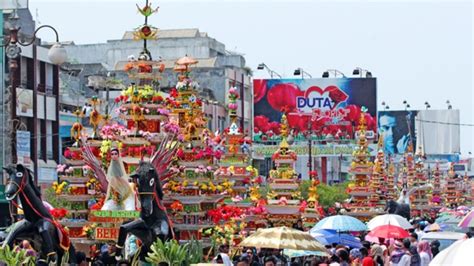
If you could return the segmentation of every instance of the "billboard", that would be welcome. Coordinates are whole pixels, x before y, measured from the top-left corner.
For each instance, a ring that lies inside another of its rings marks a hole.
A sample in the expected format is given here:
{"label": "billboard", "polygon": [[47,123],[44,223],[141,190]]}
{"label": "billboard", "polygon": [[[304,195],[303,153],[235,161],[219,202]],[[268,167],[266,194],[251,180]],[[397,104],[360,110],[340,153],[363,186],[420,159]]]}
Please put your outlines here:
{"label": "billboard", "polygon": [[362,106],[368,110],[365,115],[367,122],[368,130],[376,131],[376,78],[322,78],[320,79],[260,79],[254,80],[254,131],[260,141],[262,135],[279,135],[279,125],[283,113],[286,113],[289,125],[295,134],[311,129],[316,135],[336,135],[350,138],[354,138],[354,129],[358,124]]}
{"label": "billboard", "polygon": [[420,141],[417,147],[421,148],[425,154],[435,155],[456,154],[460,154],[460,111],[458,110],[448,109],[450,110],[419,110],[415,122],[415,126],[417,137]]}
{"label": "billboard", "polygon": [[415,122],[415,118],[418,112],[419,111],[378,111],[378,133],[383,137],[384,151],[386,155],[404,154],[411,140],[415,149],[416,147]]}

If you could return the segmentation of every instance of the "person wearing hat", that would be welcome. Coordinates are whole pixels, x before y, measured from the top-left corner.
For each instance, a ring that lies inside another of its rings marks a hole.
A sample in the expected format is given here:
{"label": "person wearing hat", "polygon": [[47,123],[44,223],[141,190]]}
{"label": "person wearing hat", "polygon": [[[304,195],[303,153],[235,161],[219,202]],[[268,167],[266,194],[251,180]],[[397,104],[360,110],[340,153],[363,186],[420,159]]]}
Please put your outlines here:
{"label": "person wearing hat", "polygon": [[384,254],[383,256],[384,251],[381,245],[377,244],[373,244],[370,251],[370,254],[373,259],[376,266],[384,266]]}
{"label": "person wearing hat", "polygon": [[402,242],[398,240],[394,242],[394,249],[390,257],[390,266],[409,266],[411,262],[411,257],[409,252],[410,244],[410,240]]}

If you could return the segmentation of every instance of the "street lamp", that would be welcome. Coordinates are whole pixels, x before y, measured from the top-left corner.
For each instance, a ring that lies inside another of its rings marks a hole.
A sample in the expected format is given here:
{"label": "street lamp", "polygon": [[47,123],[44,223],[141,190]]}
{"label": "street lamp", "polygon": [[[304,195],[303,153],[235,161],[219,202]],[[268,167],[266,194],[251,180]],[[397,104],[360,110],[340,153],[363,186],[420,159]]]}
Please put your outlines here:
{"label": "street lamp", "polygon": [[305,71],[301,68],[297,68],[296,70],[295,68],[294,75],[296,76],[301,75],[302,79],[304,79],[304,76],[305,74],[311,78],[312,78],[312,74],[311,76],[308,72]]}
{"label": "street lamp", "polygon": [[409,103],[408,105],[408,103],[405,99],[403,102],[403,103],[405,106],[405,111],[409,108],[411,107]]}
{"label": "street lamp", "polygon": [[385,110],[388,110],[390,108],[386,103],[385,101],[381,101],[383,102],[381,103]]}
{"label": "street lamp", "polygon": [[430,105],[427,101],[424,103],[427,110],[432,107]]}
{"label": "street lamp", "polygon": [[346,76],[342,72],[336,69],[329,69],[325,71],[324,71],[322,75],[323,78],[329,78],[330,75],[329,74],[330,72],[334,73],[334,77],[337,77],[337,75],[341,75],[344,79]]}
{"label": "street lamp", "polygon": [[369,71],[365,69],[359,68],[361,67],[356,67],[353,71],[353,75],[360,75],[360,77],[363,77],[363,73],[365,73],[365,77],[367,78],[371,78],[372,77],[372,73]]}
{"label": "street lamp", "polygon": [[[16,134],[15,130],[17,127],[18,122],[16,118],[16,88],[20,82],[16,80],[18,67],[18,60],[21,53],[21,49],[20,46],[28,46],[34,43],[37,39],[36,35],[39,30],[43,28],[49,28],[53,30],[56,36],[56,43],[52,45],[48,53],[48,57],[51,62],[56,65],[59,65],[63,63],[67,60],[67,54],[65,49],[59,42],[59,38],[56,29],[48,25],[43,25],[39,27],[34,31],[32,39],[25,42],[18,39],[20,30],[19,21],[19,17],[15,8],[8,21],[9,35],[4,37],[4,42],[0,45],[5,48],[6,46],[5,53],[9,60],[10,88],[11,99],[10,104],[10,116],[12,125],[10,135],[11,139],[10,140],[12,152],[11,157],[12,163],[17,163],[16,146]],[[36,83],[33,89],[33,93],[36,94]],[[37,113],[35,109],[33,113]],[[37,138],[35,134],[34,138]],[[35,128],[36,126],[36,120],[35,123]]]}
{"label": "street lamp", "polygon": [[276,72],[270,69],[266,64],[262,63],[260,63],[257,68],[259,70],[261,70],[266,69],[270,75],[273,80],[274,76],[274,75],[280,78],[281,80],[282,78],[282,76]]}
{"label": "street lamp", "polygon": [[452,106],[449,99],[448,101],[447,99],[446,104],[448,105],[448,109],[452,109]]}

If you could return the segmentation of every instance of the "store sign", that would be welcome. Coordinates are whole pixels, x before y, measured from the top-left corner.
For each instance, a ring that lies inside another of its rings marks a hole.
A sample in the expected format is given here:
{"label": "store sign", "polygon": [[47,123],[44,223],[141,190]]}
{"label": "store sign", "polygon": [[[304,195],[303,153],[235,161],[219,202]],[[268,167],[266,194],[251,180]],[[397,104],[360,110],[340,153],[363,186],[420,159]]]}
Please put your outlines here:
{"label": "store sign", "polygon": [[21,131],[19,129],[16,133],[16,138],[17,160],[19,164],[27,165],[31,165],[32,164],[30,151],[31,147],[31,133],[28,131]]}
{"label": "store sign", "polygon": [[[352,152],[356,149],[356,144],[326,144],[322,145],[312,145],[311,151],[312,156],[320,157],[343,156],[352,156]],[[278,150],[279,146],[277,145],[255,145],[252,147],[254,155],[253,156],[257,158],[261,158],[264,157],[269,158]],[[290,149],[294,151],[299,155],[309,155],[309,145],[293,145]],[[368,148],[371,156],[375,156],[376,152],[376,144],[370,144]]]}
{"label": "store sign", "polygon": [[113,228],[97,227],[95,230],[95,239],[98,240],[117,240],[119,235],[119,228]]}
{"label": "store sign", "polygon": [[140,212],[138,211],[113,211],[105,210],[102,210],[98,211],[93,211],[92,210],[91,215],[96,217],[113,218],[137,218],[140,216]]}

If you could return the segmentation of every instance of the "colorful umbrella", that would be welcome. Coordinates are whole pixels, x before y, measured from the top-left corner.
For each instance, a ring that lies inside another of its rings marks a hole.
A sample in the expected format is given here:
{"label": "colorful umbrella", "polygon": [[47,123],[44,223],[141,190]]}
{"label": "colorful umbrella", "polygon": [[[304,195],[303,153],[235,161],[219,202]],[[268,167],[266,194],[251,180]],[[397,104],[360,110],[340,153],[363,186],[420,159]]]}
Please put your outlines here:
{"label": "colorful umbrella", "polygon": [[399,239],[409,237],[410,235],[406,230],[398,226],[390,225],[383,225],[375,228],[368,233],[367,236],[374,237],[389,239],[392,238]]}
{"label": "colorful umbrella", "polygon": [[360,231],[367,231],[368,229],[366,225],[359,220],[353,217],[345,215],[336,215],[334,216],[326,217],[320,221],[314,226],[312,230],[324,229],[335,230],[339,232]]}
{"label": "colorful umbrella", "polygon": [[328,253],[325,247],[314,239],[309,233],[290,228],[283,226],[285,227],[279,227],[263,229],[259,229],[253,234],[239,243],[239,246],[246,247],[266,248],[279,249],[310,250],[308,251],[319,251]]}
{"label": "colorful umbrella", "polygon": [[424,228],[424,232],[442,231],[440,230],[442,230],[442,226],[441,225],[437,223],[433,223],[428,225]]}
{"label": "colorful umbrella", "polygon": [[352,248],[358,248],[362,247],[360,240],[353,236],[349,234],[343,234],[336,232],[338,231],[323,229],[318,230],[316,229],[312,229],[311,228],[310,233],[319,242],[324,245],[331,245],[335,243],[351,247]]}
{"label": "colorful umbrella", "polygon": [[300,250],[284,249],[283,254],[291,258],[309,256],[316,256],[325,257],[329,256],[329,254],[325,252],[319,251],[306,251]]}
{"label": "colorful umbrella", "polygon": [[409,223],[407,219],[399,215],[395,214],[384,214],[386,215],[381,215],[377,216],[372,219],[366,224],[370,231],[376,227],[383,225],[393,225],[401,227],[404,229],[410,229],[414,227]]}
{"label": "colorful umbrella", "polygon": [[466,214],[458,224],[459,227],[464,228],[474,227],[474,210]]}
{"label": "colorful umbrella", "polygon": [[457,241],[447,248],[442,251],[438,254],[434,258],[429,265],[432,266],[440,265],[444,266],[449,265],[472,265],[472,259],[473,261],[472,255],[474,248],[474,238],[469,239],[462,239]]}

